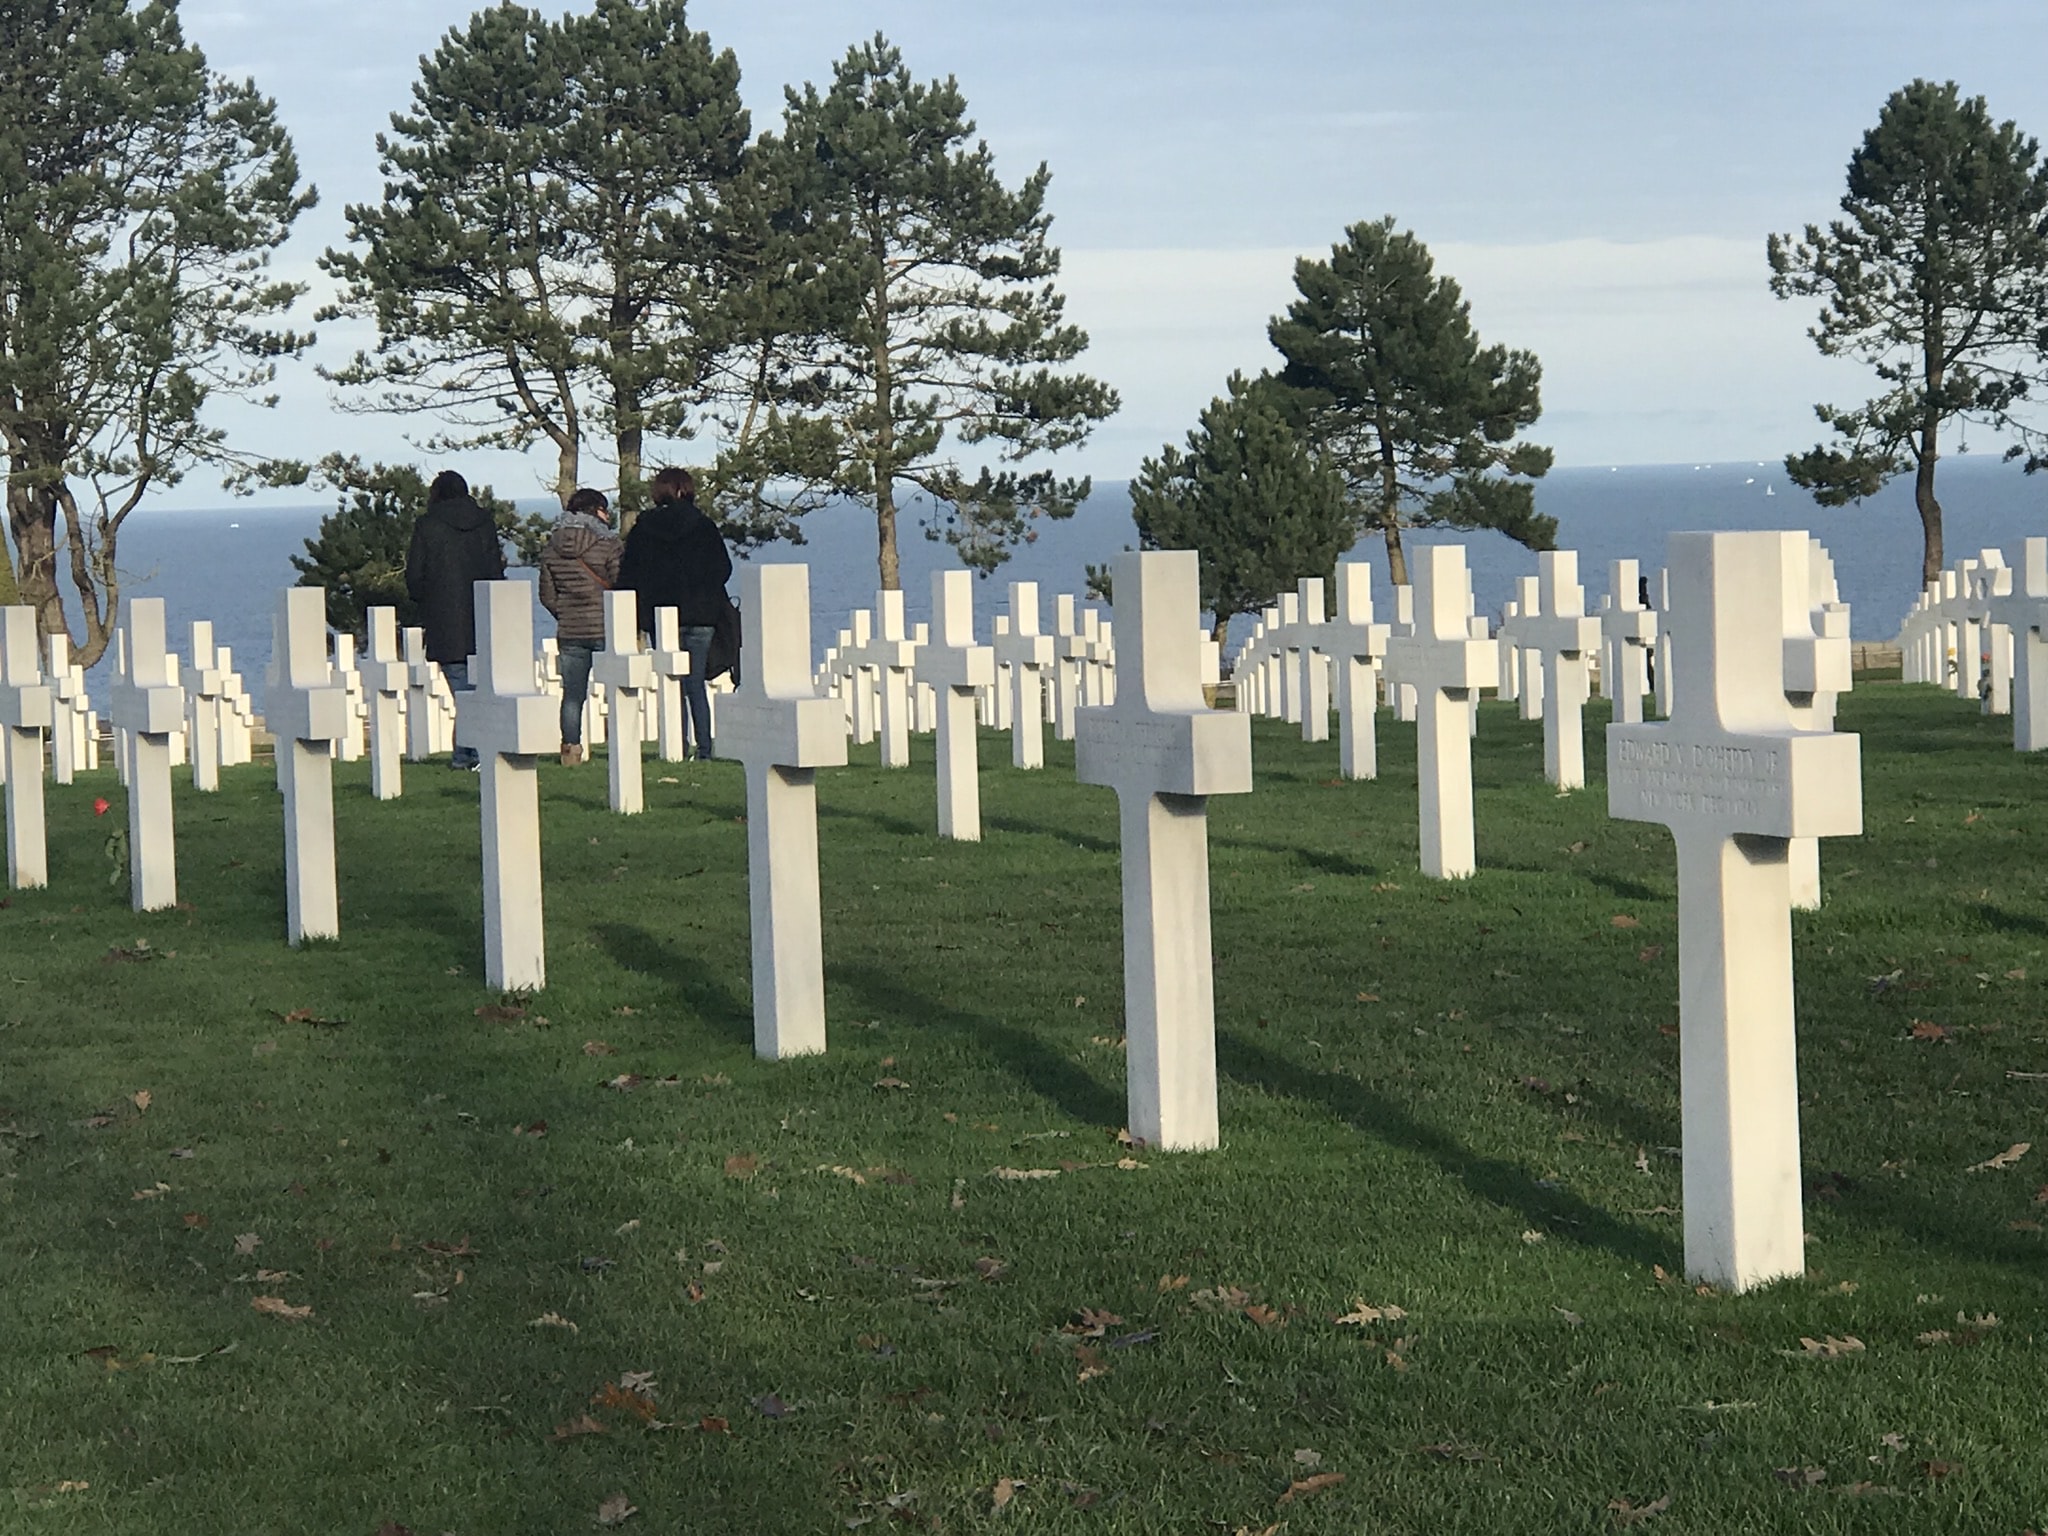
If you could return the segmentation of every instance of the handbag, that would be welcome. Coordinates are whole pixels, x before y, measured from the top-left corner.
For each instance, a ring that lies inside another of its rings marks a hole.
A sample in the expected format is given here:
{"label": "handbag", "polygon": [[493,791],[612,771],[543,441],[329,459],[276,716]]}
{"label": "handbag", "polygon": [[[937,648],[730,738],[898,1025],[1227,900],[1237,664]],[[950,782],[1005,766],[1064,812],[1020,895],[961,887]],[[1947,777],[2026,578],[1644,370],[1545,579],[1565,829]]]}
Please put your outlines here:
{"label": "handbag", "polygon": [[736,687],[741,681],[740,662],[743,639],[740,609],[722,589],[718,594],[719,604],[714,616],[706,663],[706,681],[711,680],[730,673]]}

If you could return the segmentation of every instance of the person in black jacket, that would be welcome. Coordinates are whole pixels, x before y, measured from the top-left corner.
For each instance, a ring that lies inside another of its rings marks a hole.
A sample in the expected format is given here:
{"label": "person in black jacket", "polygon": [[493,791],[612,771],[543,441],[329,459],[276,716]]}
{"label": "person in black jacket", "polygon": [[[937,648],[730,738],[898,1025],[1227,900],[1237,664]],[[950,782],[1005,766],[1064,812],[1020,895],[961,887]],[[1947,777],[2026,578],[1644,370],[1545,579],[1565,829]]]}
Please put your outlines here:
{"label": "person in black jacket", "polygon": [[639,627],[652,635],[657,608],[677,608],[681,643],[691,662],[683,687],[687,704],[685,745],[691,757],[708,760],[713,751],[706,669],[715,624],[726,601],[725,588],[733,569],[731,557],[715,524],[695,505],[693,476],[680,468],[665,468],[651,482],[652,505],[641,513],[625,537],[618,579],[618,588],[636,593]]}
{"label": "person in black jacket", "polygon": [[[474,685],[468,674],[468,662],[475,649],[474,582],[504,579],[505,559],[492,516],[474,500],[464,477],[451,469],[438,474],[429,487],[427,509],[415,522],[406,565],[407,591],[420,610],[427,659],[440,665],[451,691],[470,691]],[[449,767],[475,769],[479,761],[477,751],[457,740]]]}

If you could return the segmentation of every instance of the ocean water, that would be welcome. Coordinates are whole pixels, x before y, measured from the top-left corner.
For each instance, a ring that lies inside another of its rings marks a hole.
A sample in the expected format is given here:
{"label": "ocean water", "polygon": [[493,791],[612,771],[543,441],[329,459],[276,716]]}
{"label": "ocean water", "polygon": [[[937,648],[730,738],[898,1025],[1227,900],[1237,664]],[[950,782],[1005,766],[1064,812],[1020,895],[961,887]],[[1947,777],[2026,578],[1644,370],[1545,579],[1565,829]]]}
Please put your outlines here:
{"label": "ocean water", "polygon": [[[1590,611],[1606,589],[1608,561],[1634,557],[1650,570],[1661,564],[1667,535],[1685,530],[1796,529],[1818,536],[1832,553],[1857,640],[1890,640],[1919,590],[1921,537],[1909,482],[1899,480],[1859,508],[1824,509],[1785,480],[1781,464],[1741,463],[1558,469],[1538,484],[1538,509],[1559,519],[1559,546],[1578,550]],[[297,579],[289,560],[316,531],[326,507],[196,511],[138,509],[124,529],[120,549],[125,593],[165,598],[173,648],[184,654],[192,620],[210,619],[260,703],[276,592]],[[986,638],[989,615],[1005,605],[1010,580],[1037,580],[1044,624],[1049,628],[1053,593],[1085,591],[1085,569],[1136,543],[1126,487],[1104,483],[1070,521],[1046,524],[991,580],[977,584],[977,630]],[[1940,482],[1949,560],[1997,546],[2016,564],[2022,538],[2048,534],[2048,475],[2030,476],[1993,458],[1960,458],[1943,464]],[[804,561],[811,567],[814,652],[823,653],[854,608],[873,604],[877,539],[872,516],[855,507],[834,507],[810,517],[805,546],[771,546],[753,558]],[[1497,616],[1517,576],[1534,572],[1535,555],[1497,534],[1410,533],[1410,545],[1451,540],[1467,544],[1480,611]],[[931,572],[954,565],[948,546],[921,537],[911,513],[900,534],[905,608],[913,623],[929,617]],[[1373,565],[1379,614],[1392,613],[1384,545],[1374,535],[1356,551]],[[104,701],[108,668],[103,662],[92,678],[94,693]],[[536,603],[536,634],[550,635],[553,623]]]}

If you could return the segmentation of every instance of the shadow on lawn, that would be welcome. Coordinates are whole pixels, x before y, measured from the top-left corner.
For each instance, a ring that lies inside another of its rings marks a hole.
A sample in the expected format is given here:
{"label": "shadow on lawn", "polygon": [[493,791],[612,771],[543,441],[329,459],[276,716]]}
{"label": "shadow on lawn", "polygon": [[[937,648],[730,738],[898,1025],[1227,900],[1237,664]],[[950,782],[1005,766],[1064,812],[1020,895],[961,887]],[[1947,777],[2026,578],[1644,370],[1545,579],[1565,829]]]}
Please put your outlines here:
{"label": "shadow on lawn", "polygon": [[1059,1052],[1057,1048],[1029,1032],[983,1014],[947,1006],[905,984],[900,974],[871,965],[835,965],[828,968],[828,986],[834,983],[854,989],[874,1009],[913,1021],[921,1026],[962,1030],[986,1047],[997,1062],[1031,1092],[1040,1094],[1064,1114],[1084,1122],[1115,1129],[1125,1123],[1126,1107],[1121,1095]]}
{"label": "shadow on lawn", "polygon": [[1212,846],[1219,848],[1237,848],[1268,853],[1300,863],[1330,877],[1377,878],[1384,874],[1383,866],[1362,862],[1338,851],[1243,837],[1216,836],[1212,834]]}
{"label": "shadow on lawn", "polygon": [[2048,921],[2030,914],[2017,913],[1988,903],[1973,903],[1971,909],[1986,927],[1996,932],[2021,933],[2039,937],[2048,937]]}
{"label": "shadow on lawn", "polygon": [[1501,1159],[1474,1154],[1438,1129],[1424,1124],[1393,1101],[1351,1078],[1311,1070],[1231,1032],[1218,1032],[1218,1066],[1232,1078],[1265,1091],[1319,1104],[1357,1131],[1429,1158],[1481,1200],[1517,1213],[1531,1228],[1549,1231],[1641,1266],[1681,1264],[1675,1248],[1660,1234],[1628,1223],[1564,1190],[1541,1188],[1524,1168]]}
{"label": "shadow on lawn", "polygon": [[752,1006],[712,977],[707,967],[690,959],[643,928],[628,924],[600,923],[592,931],[606,954],[621,968],[652,979],[670,988],[679,1002],[713,1027],[727,1027],[736,1040],[751,1046],[753,1038]]}
{"label": "shadow on lawn", "polygon": [[869,822],[894,835],[907,838],[926,838],[933,834],[930,826],[886,813],[828,803],[821,799],[818,805],[819,816]]}
{"label": "shadow on lawn", "polygon": [[1058,828],[1023,820],[1009,815],[983,815],[983,827],[1023,836],[1045,837],[1098,854],[1117,854],[1121,851],[1116,841],[1070,827]]}

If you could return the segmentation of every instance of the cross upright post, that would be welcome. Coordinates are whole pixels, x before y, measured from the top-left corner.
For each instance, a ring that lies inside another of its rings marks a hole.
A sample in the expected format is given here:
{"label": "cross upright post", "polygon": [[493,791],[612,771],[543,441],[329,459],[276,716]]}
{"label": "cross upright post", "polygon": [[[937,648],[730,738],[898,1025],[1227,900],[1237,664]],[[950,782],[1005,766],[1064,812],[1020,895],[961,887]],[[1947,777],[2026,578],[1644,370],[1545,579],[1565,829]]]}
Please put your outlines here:
{"label": "cross upright post", "polygon": [[226,679],[220,664],[211,621],[194,621],[190,626],[191,660],[184,679],[187,693],[193,787],[203,793],[219,790],[219,771],[223,761],[223,715],[225,711]]}
{"label": "cross upright post", "polygon": [[1012,582],[1009,588],[1007,633],[999,634],[993,649],[997,663],[1008,670],[1011,687],[1012,762],[1015,768],[1030,770],[1044,767],[1045,687],[1048,673],[1055,663],[1053,637],[1040,632],[1039,594],[1036,582]]}
{"label": "cross upright post", "polygon": [[177,897],[171,781],[171,737],[184,723],[183,691],[176,683],[176,662],[166,648],[164,600],[157,598],[124,598],[125,672],[115,683],[112,698],[113,722],[125,733],[129,815],[129,849],[132,905],[137,912],[174,907]]}
{"label": "cross upright post", "polygon": [[51,735],[52,774],[56,784],[70,786],[77,771],[86,766],[85,717],[90,707],[82,688],[75,687],[68,651],[68,636],[51,635],[46,638],[48,666],[45,675],[53,688],[53,721]]}
{"label": "cross upright post", "polygon": [[906,634],[902,591],[882,590],[877,592],[876,633],[870,648],[880,690],[881,763],[884,768],[907,768],[911,761],[909,741],[911,718],[910,683],[915,651]]}
{"label": "cross upright post", "polygon": [[1303,741],[1313,743],[1327,741],[1329,734],[1330,690],[1326,585],[1321,577],[1300,578],[1297,593],[1299,619],[1297,632],[1300,673],[1299,695]]}
{"label": "cross upright post", "polygon": [[1861,831],[1860,750],[1855,735],[1798,729],[1784,680],[1785,638],[1793,620],[1786,570],[1805,534],[1747,532],[1671,535],[1669,573],[1676,662],[1675,717],[1657,724],[1612,725],[1607,733],[1610,816],[1670,827],[1677,851],[1680,931],[1680,1033],[1685,1252],[1688,1273],[1738,1291],[1804,1271],[1787,842],[1793,837],[1855,835]]}
{"label": "cross upright post", "polygon": [[1956,669],[1953,681],[1954,692],[1958,698],[1974,702],[1978,697],[1982,667],[1980,630],[1974,607],[1976,582],[1980,561],[1973,558],[1959,560],[1953,569],[1954,581],[1950,594],[1956,653]]}
{"label": "cross upright post", "polygon": [[1998,617],[1997,600],[2012,595],[2014,571],[2007,566],[2001,549],[1980,549],[1977,568],[1969,597],[1972,613],[1980,627],[1984,649],[1988,654],[1988,670],[1980,701],[1982,713],[2004,717],[2011,712],[2011,687],[2014,662],[2014,643],[2011,628]]}
{"label": "cross upright post", "polygon": [[1648,690],[1648,660],[1656,639],[1656,615],[1641,602],[1638,562],[1631,560],[1610,561],[1609,596],[1599,619],[1613,673],[1605,688],[1614,704],[1613,720],[1622,723],[1640,723],[1643,719],[1643,696]]}
{"label": "cross upright post", "polygon": [[324,589],[292,586],[281,593],[273,622],[277,648],[267,714],[279,763],[280,786],[283,791],[288,943],[295,948],[306,939],[339,936],[339,922],[332,792],[332,747],[350,724],[347,689],[335,676],[329,662]]}
{"label": "cross upright post", "polygon": [[334,679],[344,690],[347,700],[347,724],[336,745],[336,756],[339,761],[352,762],[360,760],[363,755],[363,738],[367,712],[361,665],[356,653],[355,635],[339,631],[332,638],[332,663]]}
{"label": "cross upright post", "polygon": [[[1832,732],[1839,695],[1854,686],[1848,611],[1838,603],[1831,603],[1824,581],[1827,556],[1818,540],[1787,541],[1784,556],[1784,683],[1793,726],[1803,731]],[[1792,906],[1798,910],[1818,910],[1822,903],[1820,844],[1818,837],[1795,837],[1788,841],[1787,862]]]}
{"label": "cross upright post", "polygon": [[1054,690],[1055,706],[1054,730],[1056,739],[1067,742],[1075,739],[1075,718],[1080,705],[1081,672],[1087,648],[1078,624],[1076,600],[1072,594],[1058,594],[1055,598],[1054,636],[1055,646]]}
{"label": "cross upright post", "polygon": [[655,609],[655,630],[652,654],[658,700],[657,751],[662,762],[684,761],[685,748],[683,679],[689,675],[690,658],[680,641],[679,610],[671,605]]}
{"label": "cross upright post", "polygon": [[2020,566],[2011,573],[2011,591],[1991,597],[1989,610],[2013,638],[2012,711],[2015,751],[2028,752],[2048,749],[2048,538],[2029,538],[2023,544]]}
{"label": "cross upright post", "polygon": [[1497,673],[1497,640],[1472,638],[1467,620],[1465,552],[1461,545],[1447,544],[1419,548],[1414,573],[1414,621],[1408,634],[1396,636],[1390,645],[1390,659],[1398,657],[1401,677],[1416,691],[1420,864],[1425,875],[1452,880],[1472,875],[1476,867],[1471,768],[1470,701]]}
{"label": "cross upright post", "polygon": [[1539,554],[1538,607],[1534,612],[1526,608],[1519,622],[1518,640],[1541,657],[1543,668],[1543,709],[1546,778],[1563,791],[1585,786],[1582,708],[1588,696],[1588,660],[1599,645],[1601,623],[1585,614],[1584,590],[1578,580],[1576,551],[1545,551]]}
{"label": "cross upright post", "polygon": [[1390,640],[1389,625],[1374,622],[1371,589],[1371,567],[1363,561],[1342,561],[1337,568],[1338,617],[1325,627],[1329,654],[1337,660],[1341,775],[1348,780],[1377,778],[1376,725],[1379,669],[1387,657]]}
{"label": "cross upright post", "polygon": [[1209,1149],[1219,1144],[1206,806],[1209,795],[1250,792],[1252,781],[1249,717],[1208,708],[1201,693],[1197,639],[1200,607],[1198,558],[1193,551],[1126,553],[1114,561],[1114,601],[1130,653],[1130,676],[1114,704],[1079,711],[1075,770],[1080,781],[1116,789],[1120,817],[1129,1122],[1135,1138],[1163,1149]]}
{"label": "cross upright post", "polygon": [[642,708],[656,680],[654,658],[641,646],[636,593],[625,590],[608,590],[602,595],[606,646],[593,658],[592,677],[608,689],[612,716],[608,747],[608,781],[610,808],[620,814],[640,814],[644,805]]}
{"label": "cross upright post", "polygon": [[7,860],[9,885],[16,889],[42,888],[48,884],[44,784],[44,735],[56,725],[53,693],[42,677],[37,616],[32,606],[11,606],[0,610],[0,725],[5,727],[5,787]]}
{"label": "cross upright post", "polygon": [[533,639],[533,588],[520,581],[479,581],[474,584],[477,647],[471,674],[475,687],[456,696],[457,735],[479,753],[486,976],[489,985],[503,991],[537,991],[546,984],[537,756],[558,750],[560,736],[559,706],[538,688]]}
{"label": "cross upright post", "polygon": [[435,722],[437,706],[433,684],[439,679],[439,669],[424,656],[424,629],[416,626],[403,629],[403,646],[408,684],[406,712],[407,736],[406,758],[414,762],[424,762],[432,756],[435,746]]}
{"label": "cross upright post", "polygon": [[933,637],[915,653],[917,675],[937,690],[937,797],[939,836],[966,841],[980,841],[976,706],[978,690],[993,686],[996,660],[992,648],[975,644],[972,612],[973,574],[965,570],[933,572]]}
{"label": "cross upright post", "polygon": [[741,602],[745,634],[757,638],[740,686],[722,702],[714,751],[744,764],[748,801],[749,900],[756,1055],[771,1060],[823,1052],[827,1048],[815,780],[816,769],[847,764],[845,718],[837,701],[815,694],[811,682],[809,568],[802,564],[748,564],[741,571]]}
{"label": "cross upright post", "polygon": [[369,735],[372,794],[378,800],[398,799],[402,790],[401,752],[404,718],[402,697],[408,677],[399,650],[395,608],[379,606],[368,609],[368,660],[361,666],[369,709]]}
{"label": "cross upright post", "polygon": [[1286,724],[1299,725],[1303,722],[1302,688],[1306,675],[1300,633],[1302,622],[1300,596],[1298,592],[1284,592],[1278,595],[1279,623],[1276,634],[1279,674],[1280,717]]}

